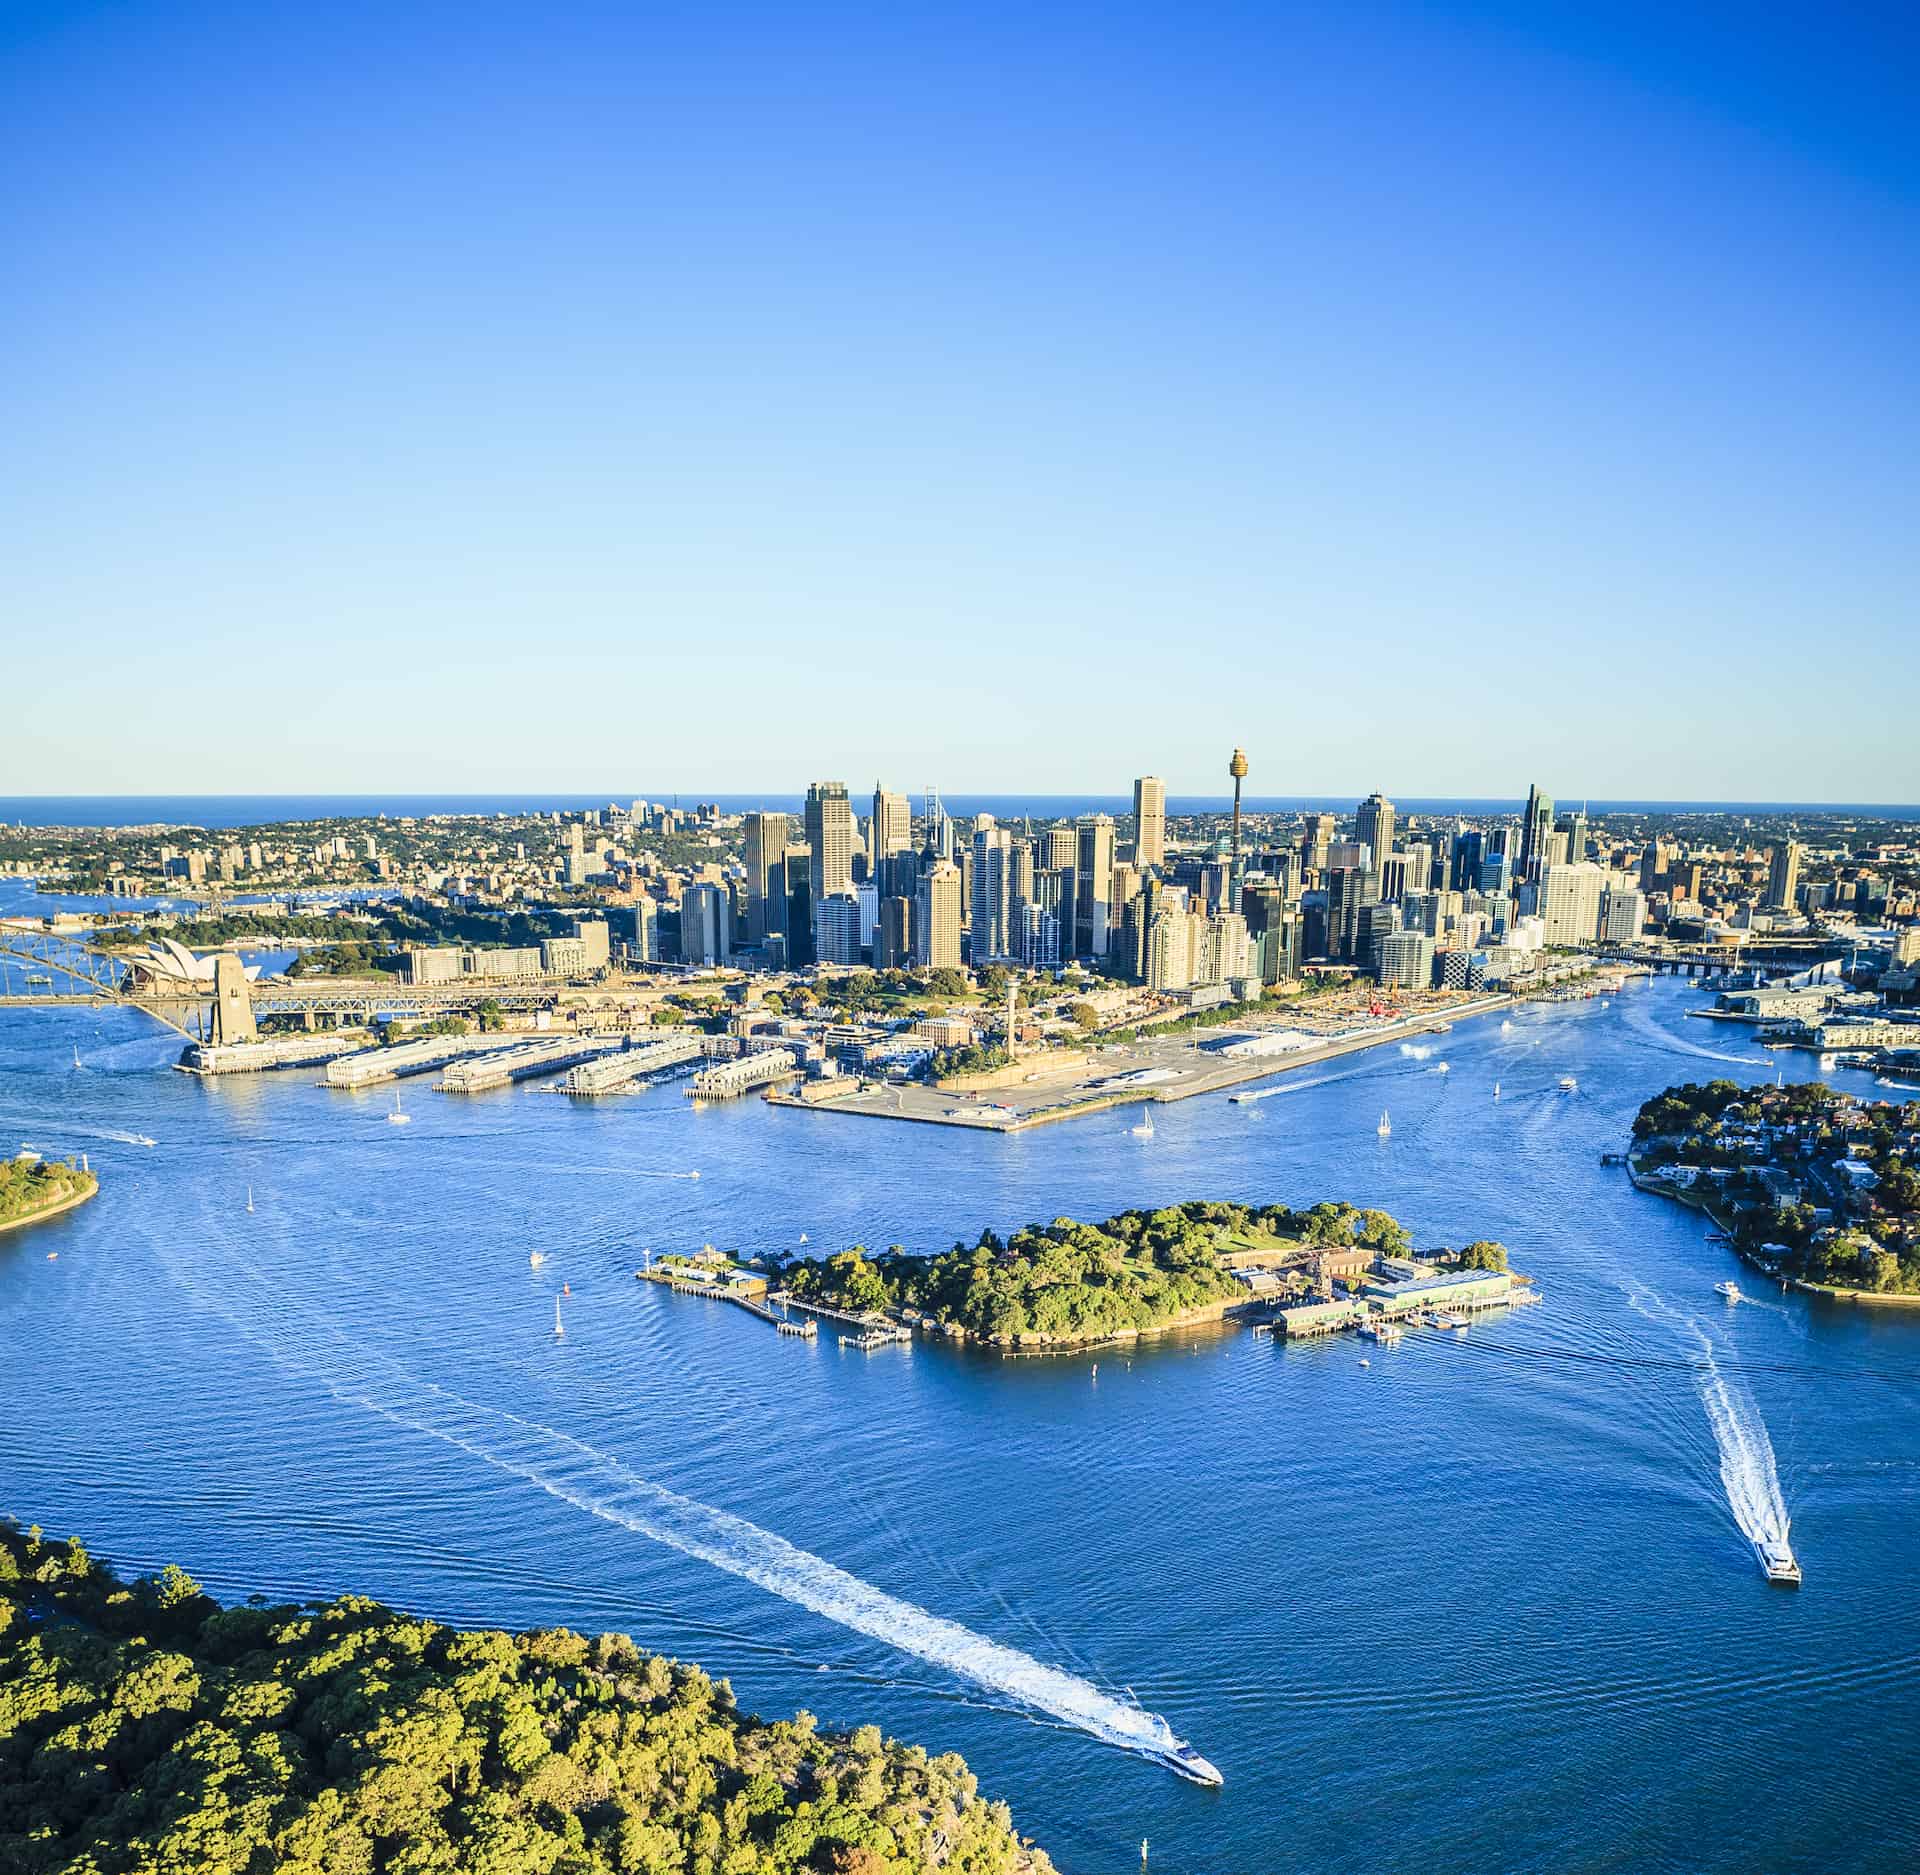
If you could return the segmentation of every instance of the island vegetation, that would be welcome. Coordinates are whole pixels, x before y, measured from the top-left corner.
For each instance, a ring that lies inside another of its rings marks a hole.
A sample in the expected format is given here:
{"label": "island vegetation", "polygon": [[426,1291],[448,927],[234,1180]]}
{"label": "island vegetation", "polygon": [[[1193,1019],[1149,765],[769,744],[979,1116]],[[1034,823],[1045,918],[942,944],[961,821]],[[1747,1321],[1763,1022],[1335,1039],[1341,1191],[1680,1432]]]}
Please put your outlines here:
{"label": "island vegetation", "polygon": [[[1385,1212],[1326,1202],[1305,1211],[1218,1201],[1196,1201],[1156,1210],[1129,1210],[1094,1225],[1065,1217],[1027,1225],[1004,1240],[990,1229],[933,1257],[913,1255],[896,1245],[876,1256],[861,1245],[821,1260],[796,1262],[784,1272],[787,1289],[798,1298],[864,1313],[893,1312],[986,1341],[1070,1344],[1153,1330],[1214,1314],[1250,1293],[1233,1269],[1236,1262],[1262,1262],[1304,1271],[1318,1251],[1359,1248],[1397,1257],[1411,1248],[1411,1232]],[[1487,1241],[1469,1247],[1470,1267],[1506,1268],[1504,1247]]]}
{"label": "island vegetation", "polygon": [[0,1231],[67,1208],[92,1196],[98,1188],[97,1176],[67,1160],[49,1160],[27,1152],[0,1162]]}
{"label": "island vegetation", "polygon": [[769,1724],[739,1712],[727,1684],[612,1633],[461,1631],[350,1595],[322,1605],[219,1607],[177,1566],[128,1583],[83,1548],[0,1523],[0,1866],[11,1875],[591,1875],[913,1875],[1049,1875],[1046,1856],[1017,1838],[1004,1805],[984,1801],[962,1759],[887,1742],[874,1726],[828,1736],[807,1713]]}
{"label": "island vegetation", "polygon": [[1866,1296],[1920,1297],[1920,1102],[1862,1101],[1818,1083],[1743,1088],[1728,1079],[1673,1087],[1643,1104],[1635,1121],[1631,1169],[1642,1186],[1699,1204],[1715,1217],[1740,1253],[1770,1273],[1805,1283]]}

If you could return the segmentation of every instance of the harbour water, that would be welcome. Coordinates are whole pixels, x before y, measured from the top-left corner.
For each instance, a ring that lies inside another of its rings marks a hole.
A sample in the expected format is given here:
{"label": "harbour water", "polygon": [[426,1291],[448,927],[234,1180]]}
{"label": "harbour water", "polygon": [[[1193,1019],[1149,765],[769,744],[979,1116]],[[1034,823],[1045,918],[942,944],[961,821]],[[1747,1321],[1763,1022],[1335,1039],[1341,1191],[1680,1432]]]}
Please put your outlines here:
{"label": "harbour water", "polygon": [[[696,1110],[673,1089],[589,1105],[515,1088],[460,1101],[418,1092],[397,1129],[385,1093],[330,1093],[300,1073],[206,1083],[167,1071],[178,1041],[131,1012],[45,1008],[0,1019],[0,1147],[88,1152],[105,1189],[72,1216],[0,1240],[0,1507],[141,1569],[175,1559],[219,1594],[306,1598],[355,1588],[460,1622],[615,1628],[728,1676],[743,1704],[956,1748],[1067,1871],[1156,1869],[1896,1869],[1920,1856],[1920,1320],[1775,1295],[1706,1239],[1704,1222],[1601,1167],[1644,1097],[1678,1078],[1772,1078],[1745,1035],[1684,1019],[1694,993],[1672,983],[1462,1024],[1424,1055],[1390,1048],[1282,1080],[1257,1104],[1212,1097],[1160,1109],[1150,1140],[1106,1118],[1005,1138],[844,1121],[745,1101]],[[633,1280],[643,1249],[944,1246],[990,1225],[1213,1196],[1383,1205],[1430,1244],[1500,1237],[1548,1303],[1381,1349],[1211,1333],[1131,1352],[1024,1361],[777,1337],[742,1311]],[[1763,1584],[1746,1537],[1786,1517],[1807,1575],[1798,1595]],[[1153,1714],[1223,1770],[1224,1790],[1185,1785],[1139,1752],[1160,1740]],[[1730,1309],[1711,1285],[1732,1274],[1756,1300]]]}

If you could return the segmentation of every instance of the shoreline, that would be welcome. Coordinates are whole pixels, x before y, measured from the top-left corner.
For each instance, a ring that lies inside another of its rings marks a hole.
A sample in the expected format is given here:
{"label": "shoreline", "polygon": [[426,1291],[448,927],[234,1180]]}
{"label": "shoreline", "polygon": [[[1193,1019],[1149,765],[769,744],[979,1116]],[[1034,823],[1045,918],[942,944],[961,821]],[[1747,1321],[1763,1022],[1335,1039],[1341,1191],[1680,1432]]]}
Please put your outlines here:
{"label": "shoreline", "polygon": [[1920,1309],[1920,1295],[1881,1293],[1814,1283],[1770,1267],[1738,1242],[1732,1223],[1703,1198],[1695,1198],[1692,1193],[1652,1183],[1637,1169],[1629,1152],[1624,1165],[1635,1190],[1691,1208],[1708,1217],[1723,1232],[1727,1248],[1745,1265],[1799,1293],[1850,1306]]}
{"label": "shoreline", "polygon": [[96,1196],[100,1188],[97,1175],[90,1186],[71,1195],[57,1204],[35,1210],[19,1217],[0,1222],[0,1236],[16,1229],[45,1221],[72,1210]]}
{"label": "shoreline", "polygon": [[[1237,1073],[1230,1062],[1215,1063],[1204,1085],[1175,1088],[1157,1085],[1092,1094],[1087,1099],[1005,1119],[977,1118],[940,1111],[914,1112],[901,1107],[857,1106],[848,1103],[861,1096],[857,1086],[818,1098],[769,1090],[764,1097],[767,1104],[793,1109],[946,1127],[969,1132],[1010,1135],[1041,1126],[1130,1106],[1173,1103],[1234,1090],[1305,1068],[1512,1007],[1521,999],[1502,993],[1393,1020],[1383,1026],[1302,1049],[1281,1058],[1254,1057]],[[921,1094],[951,1101],[967,1097],[923,1086]]]}

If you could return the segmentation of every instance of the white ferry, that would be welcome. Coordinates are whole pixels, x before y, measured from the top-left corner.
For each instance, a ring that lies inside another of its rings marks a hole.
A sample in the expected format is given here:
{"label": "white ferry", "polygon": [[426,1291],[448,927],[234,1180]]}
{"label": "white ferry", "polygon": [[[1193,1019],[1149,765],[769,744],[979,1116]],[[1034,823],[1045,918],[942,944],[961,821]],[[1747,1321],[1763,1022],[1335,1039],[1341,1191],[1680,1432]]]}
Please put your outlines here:
{"label": "white ferry", "polygon": [[1751,1541],[1764,1575],[1769,1582],[1785,1586],[1800,1587],[1802,1580],[1801,1568],[1786,1539],[1782,1537],[1778,1539],[1756,1538]]}

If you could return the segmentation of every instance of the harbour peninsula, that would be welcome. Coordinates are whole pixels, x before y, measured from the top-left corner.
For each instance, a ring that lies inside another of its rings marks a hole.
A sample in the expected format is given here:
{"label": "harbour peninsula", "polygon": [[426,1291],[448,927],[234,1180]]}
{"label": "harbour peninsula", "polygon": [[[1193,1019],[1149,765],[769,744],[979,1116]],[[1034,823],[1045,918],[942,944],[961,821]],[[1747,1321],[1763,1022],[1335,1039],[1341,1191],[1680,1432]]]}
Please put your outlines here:
{"label": "harbour peninsula", "polygon": [[1865,1101],[1816,1082],[1744,1088],[1729,1080],[1676,1086],[1645,1102],[1635,1120],[1627,1167],[1636,1187],[1705,1210],[1737,1254],[1768,1277],[1812,1293],[1869,1304],[1920,1307],[1920,1100]]}
{"label": "harbour peninsula", "polygon": [[23,1148],[15,1157],[0,1162],[0,1234],[53,1218],[81,1205],[97,1193],[98,1177],[84,1164],[77,1165],[68,1160],[47,1160],[30,1148]]}

